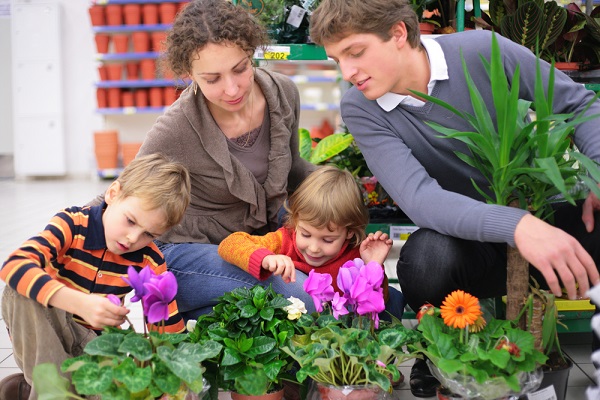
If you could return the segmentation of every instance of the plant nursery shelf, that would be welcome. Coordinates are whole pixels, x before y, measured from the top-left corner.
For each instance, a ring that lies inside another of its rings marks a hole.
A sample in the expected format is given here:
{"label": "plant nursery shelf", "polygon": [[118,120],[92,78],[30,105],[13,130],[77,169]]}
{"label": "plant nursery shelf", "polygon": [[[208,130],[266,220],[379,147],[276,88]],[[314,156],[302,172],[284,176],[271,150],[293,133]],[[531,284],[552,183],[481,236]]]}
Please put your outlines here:
{"label": "plant nursery shelf", "polygon": [[126,80],[100,81],[95,83],[98,88],[134,88],[157,87],[169,87],[173,86],[178,87],[186,87],[190,82],[168,80],[170,79],[159,79],[155,80]]}
{"label": "plant nursery shelf", "polygon": [[278,44],[276,45],[269,45],[263,50],[257,50],[254,55],[254,58],[258,60],[327,60],[328,58],[323,47],[310,44]]}
{"label": "plant nursery shelf", "polygon": [[159,114],[164,112],[168,107],[123,107],[119,108],[98,108],[96,111],[97,113],[105,115],[122,115],[145,114]]}
{"label": "plant nursery shelf", "polygon": [[339,110],[339,104],[325,103],[313,103],[311,104],[301,104],[300,108],[301,110],[314,111],[335,111]]}
{"label": "plant nursery shelf", "polygon": [[94,33],[112,33],[127,32],[150,31],[165,31],[171,28],[172,24],[157,24],[145,25],[119,25],[93,26],[92,29]]}
{"label": "plant nursery shelf", "polygon": [[114,4],[141,4],[156,3],[154,4],[163,3],[179,3],[183,0],[94,0],[93,4],[101,5]]}
{"label": "plant nursery shelf", "polygon": [[95,56],[97,61],[119,61],[130,60],[153,59],[157,59],[161,53],[157,52],[146,52],[136,53],[131,52],[127,53],[99,53]]}

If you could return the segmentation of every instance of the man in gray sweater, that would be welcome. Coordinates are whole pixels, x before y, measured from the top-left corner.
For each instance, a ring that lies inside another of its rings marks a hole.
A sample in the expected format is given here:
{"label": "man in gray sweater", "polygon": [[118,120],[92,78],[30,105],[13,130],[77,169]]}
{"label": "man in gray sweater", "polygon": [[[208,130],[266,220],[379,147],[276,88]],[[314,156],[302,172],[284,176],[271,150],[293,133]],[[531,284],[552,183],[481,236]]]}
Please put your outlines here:
{"label": "man in gray sweater", "polygon": [[[459,288],[483,299],[506,294],[506,246],[516,246],[553,293],[561,296],[561,284],[566,288],[569,298],[583,296],[591,285],[600,282],[597,266],[600,262],[600,229],[595,229],[600,202],[593,194],[576,207],[567,205],[557,208],[552,225],[521,209],[488,204],[474,188],[471,179],[480,187],[490,186],[484,177],[456,156],[455,152],[467,152],[466,145],[457,140],[441,138],[439,133],[425,124],[429,121],[461,131],[473,131],[469,123],[446,110],[411,94],[413,90],[436,97],[467,113],[474,114],[461,62],[461,53],[491,113],[493,109],[490,83],[480,56],[489,60],[492,40],[490,31],[473,31],[420,39],[417,16],[405,0],[323,0],[311,17],[311,40],[324,46],[328,55],[338,63],[344,79],[354,84],[341,101],[342,118],[355,138],[371,170],[398,205],[420,229],[409,237],[402,250],[397,268],[401,287],[409,305],[415,310],[428,301],[438,307],[446,295]],[[497,34],[506,74],[512,80],[516,66],[520,64],[520,99],[533,100],[537,58],[531,51]],[[594,94],[557,71],[555,85],[555,112],[577,114],[587,106]],[[600,161],[600,132],[597,119],[578,125],[574,138],[578,148],[595,161]],[[600,103],[596,101],[586,114],[600,114]],[[429,388],[412,391],[417,396],[434,395]],[[542,73],[546,79],[552,66],[542,61]]]}

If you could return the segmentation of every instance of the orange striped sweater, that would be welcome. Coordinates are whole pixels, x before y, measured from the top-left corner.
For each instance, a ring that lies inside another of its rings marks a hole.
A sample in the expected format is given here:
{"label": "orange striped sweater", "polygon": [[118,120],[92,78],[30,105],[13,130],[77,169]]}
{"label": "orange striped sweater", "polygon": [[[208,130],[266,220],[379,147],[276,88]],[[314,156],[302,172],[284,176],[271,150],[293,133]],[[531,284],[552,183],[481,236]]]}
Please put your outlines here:
{"label": "orange striped sweater", "polygon": [[[28,240],[8,257],[0,271],[0,278],[20,294],[37,301],[47,307],[51,296],[64,286],[86,293],[104,295],[113,294],[122,299],[133,289],[120,278],[126,276],[128,267],[133,266],[139,271],[146,266],[152,268],[157,275],[167,271],[163,255],[154,243],[135,252],[117,255],[107,250],[102,219],[105,202],[102,206],[88,207],[72,207],[61,211],[54,216],[42,232]],[[169,318],[165,323],[165,332],[183,332],[185,328],[183,320],[178,310],[174,299],[169,305]],[[82,325],[91,328],[88,324],[78,316],[74,316],[75,320]],[[156,326],[148,324],[149,329],[157,330]]]}

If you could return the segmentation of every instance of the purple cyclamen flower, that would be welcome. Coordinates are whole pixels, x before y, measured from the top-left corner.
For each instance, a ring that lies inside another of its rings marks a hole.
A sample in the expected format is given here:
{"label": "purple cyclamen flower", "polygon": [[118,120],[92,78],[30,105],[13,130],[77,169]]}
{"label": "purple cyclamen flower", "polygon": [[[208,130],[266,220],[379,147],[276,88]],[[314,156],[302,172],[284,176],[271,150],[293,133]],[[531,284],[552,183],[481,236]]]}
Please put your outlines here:
{"label": "purple cyclamen flower", "polygon": [[360,315],[364,315],[370,313],[377,313],[382,312],[385,308],[385,304],[383,298],[383,290],[379,287],[375,288],[364,279],[357,279],[351,290],[351,297],[355,300],[357,305],[356,312]]}
{"label": "purple cyclamen flower", "polygon": [[382,284],[384,279],[384,272],[382,266],[378,263],[374,261],[371,261],[363,267],[360,271],[360,276],[365,278],[368,283],[375,288],[379,288]]}
{"label": "purple cyclamen flower", "polygon": [[331,286],[332,278],[330,274],[324,274],[318,273],[313,270],[311,270],[308,277],[305,281],[303,286],[306,293],[310,295],[312,298],[317,312],[323,312],[323,307],[322,303],[332,300],[334,295],[333,287]]}
{"label": "purple cyclamen flower", "polygon": [[128,266],[128,278],[122,277],[123,280],[131,286],[134,290],[134,295],[131,299],[132,302],[136,302],[142,299],[146,293],[146,289],[144,284],[150,281],[156,275],[152,269],[148,267],[143,267],[139,274],[133,266]]}
{"label": "purple cyclamen flower", "polygon": [[332,310],[334,318],[337,319],[342,315],[348,314],[350,312],[345,308],[346,299],[340,296],[338,292],[335,292],[333,298],[331,302]]}
{"label": "purple cyclamen flower", "polygon": [[112,294],[109,294],[105,297],[114,304],[118,306],[122,306],[121,301],[116,295]]}
{"label": "purple cyclamen flower", "polygon": [[175,276],[170,272],[166,272],[160,275],[155,275],[155,278],[144,284],[147,292],[143,299],[144,310],[149,323],[155,323],[168,320],[169,316],[169,312],[168,308],[169,304],[174,299],[177,292],[177,282]]}
{"label": "purple cyclamen flower", "polygon": [[338,273],[337,280],[337,284],[340,290],[344,292],[344,296],[349,300],[349,295],[352,285],[360,273],[360,268],[356,267],[355,261],[350,260],[343,264]]}

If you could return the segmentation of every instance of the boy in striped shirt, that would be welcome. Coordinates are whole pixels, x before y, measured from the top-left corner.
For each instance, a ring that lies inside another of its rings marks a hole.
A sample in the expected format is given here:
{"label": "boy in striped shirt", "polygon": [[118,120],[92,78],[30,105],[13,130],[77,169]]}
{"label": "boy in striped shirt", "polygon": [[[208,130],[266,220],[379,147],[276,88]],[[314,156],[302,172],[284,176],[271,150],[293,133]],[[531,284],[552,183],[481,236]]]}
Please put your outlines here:
{"label": "boy in striped shirt", "polygon": [[[157,153],[134,159],[106,190],[103,204],[98,206],[70,207],[57,213],[42,232],[28,240],[8,257],[0,271],[0,278],[6,282],[2,300],[2,314],[10,334],[16,362],[24,374],[11,375],[0,382],[0,399],[34,399],[38,397],[31,388],[33,366],[49,361],[60,366],[65,359],[81,355],[86,344],[106,326],[121,326],[130,310],[122,305],[115,305],[105,296],[112,294],[122,299],[133,289],[121,278],[127,276],[127,267],[132,266],[139,272],[144,268],[152,268],[157,275],[166,271],[165,260],[153,240],[180,222],[190,201],[190,177],[185,167]],[[184,324],[174,299],[169,305],[169,318],[165,323],[165,332],[183,332]],[[157,329],[153,324],[148,329]]]}

